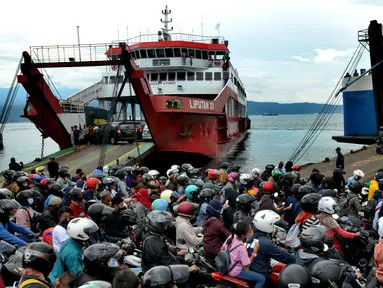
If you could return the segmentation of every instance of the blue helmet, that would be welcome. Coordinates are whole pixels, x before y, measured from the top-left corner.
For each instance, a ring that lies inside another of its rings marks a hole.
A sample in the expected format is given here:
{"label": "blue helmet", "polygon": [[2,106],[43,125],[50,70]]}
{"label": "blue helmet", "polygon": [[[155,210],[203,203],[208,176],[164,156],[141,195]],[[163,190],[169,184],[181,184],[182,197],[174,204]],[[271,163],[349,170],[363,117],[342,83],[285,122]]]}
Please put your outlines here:
{"label": "blue helmet", "polygon": [[188,185],[185,190],[185,191],[187,198],[192,199],[193,199],[194,195],[197,195],[199,192],[199,188],[195,185]]}
{"label": "blue helmet", "polygon": [[166,200],[162,199],[156,199],[152,204],[152,210],[158,210],[167,211],[168,209],[168,202]]}

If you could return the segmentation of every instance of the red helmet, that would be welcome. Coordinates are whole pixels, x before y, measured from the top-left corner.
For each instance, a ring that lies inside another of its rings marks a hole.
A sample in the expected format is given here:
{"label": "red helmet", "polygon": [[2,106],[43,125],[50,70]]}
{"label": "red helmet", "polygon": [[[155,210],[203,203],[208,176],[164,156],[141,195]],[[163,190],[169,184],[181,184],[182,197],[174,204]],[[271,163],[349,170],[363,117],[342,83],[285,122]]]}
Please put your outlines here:
{"label": "red helmet", "polygon": [[33,179],[36,174],[29,174],[28,177],[29,181],[32,182],[33,182]]}
{"label": "red helmet", "polygon": [[97,187],[97,185],[101,184],[101,181],[97,178],[92,177],[88,179],[85,184],[86,188],[92,189],[96,189]]}
{"label": "red helmet", "polygon": [[219,174],[219,171],[216,169],[210,169],[208,172],[208,177],[213,180],[217,178],[218,178]]}
{"label": "red helmet", "polygon": [[54,180],[50,178],[45,178],[43,179],[42,179],[40,183],[40,187],[43,189],[47,189],[49,188],[48,185],[54,184]]}
{"label": "red helmet", "polygon": [[272,182],[268,181],[264,183],[262,187],[264,193],[273,193],[274,191],[274,186]]}
{"label": "red helmet", "polygon": [[300,170],[300,166],[297,164],[296,164],[291,168],[295,171],[299,171]]}
{"label": "red helmet", "polygon": [[188,217],[192,217],[194,213],[193,206],[193,204],[189,202],[182,202],[178,207],[178,215]]}

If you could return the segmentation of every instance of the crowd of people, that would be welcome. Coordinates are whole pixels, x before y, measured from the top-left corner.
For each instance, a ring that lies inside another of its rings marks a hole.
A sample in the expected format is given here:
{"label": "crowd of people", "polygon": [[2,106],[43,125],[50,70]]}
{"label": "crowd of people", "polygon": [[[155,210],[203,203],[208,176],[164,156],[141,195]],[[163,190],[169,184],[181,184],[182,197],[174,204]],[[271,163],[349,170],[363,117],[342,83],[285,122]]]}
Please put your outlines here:
{"label": "crowd of people", "polygon": [[[290,162],[266,165],[263,171],[255,167],[249,174],[241,170],[240,166],[225,162],[219,168],[202,171],[189,164],[173,165],[163,175],[158,171],[139,166],[133,167],[112,166],[106,171],[95,169],[89,178],[80,168],[72,174],[70,168],[65,166],[60,167],[52,158],[47,169],[43,166],[38,167],[29,174],[22,171],[7,170],[2,173],[4,179],[0,184],[0,239],[18,247],[26,246],[22,262],[23,270],[18,287],[76,287],[82,285],[96,285],[93,280],[103,280],[116,287],[139,287],[142,280],[126,266],[108,267],[99,257],[123,246],[139,248],[142,252],[141,265],[143,275],[152,275],[151,268],[180,264],[189,250],[202,251],[205,258],[215,264],[225,250],[230,256],[230,262],[225,272],[228,276],[246,281],[255,287],[277,287],[270,277],[270,259],[286,264],[299,263],[294,269],[319,267],[325,259],[322,255],[327,239],[336,235],[345,238],[360,237],[360,232],[353,233],[343,230],[332,215],[339,213],[340,208],[348,209],[350,215],[357,217],[361,215],[374,219],[374,228],[383,238],[383,217],[382,197],[383,185],[383,170],[378,171],[374,180],[366,184],[361,181],[365,174],[360,170],[355,170],[352,178],[344,179],[343,167],[335,168],[332,175],[323,175],[315,168],[308,177],[301,176],[300,167]],[[270,237],[277,225],[292,234],[301,242],[295,254],[282,248]],[[376,279],[383,286],[383,241],[375,247]],[[196,287],[198,265],[189,265],[191,287]],[[331,246],[332,255],[342,259],[342,247],[336,239]],[[347,284],[362,277],[360,272],[347,274]],[[341,203],[340,198],[346,194],[347,202]],[[368,201],[367,206],[360,206],[363,201]]]}

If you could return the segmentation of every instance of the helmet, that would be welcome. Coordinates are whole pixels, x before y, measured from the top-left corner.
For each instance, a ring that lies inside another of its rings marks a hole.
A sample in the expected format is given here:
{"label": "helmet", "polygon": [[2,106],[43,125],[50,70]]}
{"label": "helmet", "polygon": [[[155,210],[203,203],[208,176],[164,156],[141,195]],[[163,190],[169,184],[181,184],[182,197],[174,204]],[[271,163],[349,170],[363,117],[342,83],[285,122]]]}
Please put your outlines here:
{"label": "helmet", "polygon": [[193,204],[189,202],[182,202],[178,207],[178,212],[177,210],[178,215],[188,217],[192,217],[194,213],[193,206]]}
{"label": "helmet", "polygon": [[234,183],[237,181],[238,181],[238,173],[236,172],[232,172],[228,174],[228,181]]}
{"label": "helmet", "polygon": [[151,170],[147,173],[150,175],[154,177],[160,176],[159,175],[160,173],[156,170]]}
{"label": "helmet", "polygon": [[268,210],[264,210],[257,212],[255,216],[253,222],[254,224],[256,229],[260,231],[268,234],[273,232],[274,230],[274,226],[279,220],[280,222],[280,216],[276,213],[274,211]]}
{"label": "helmet", "polygon": [[90,207],[94,204],[99,203],[97,200],[93,199],[87,201],[86,202],[84,206],[85,211],[88,211]]}
{"label": "helmet", "polygon": [[0,199],[5,199],[10,198],[8,197],[12,195],[10,194],[12,194],[10,190],[6,188],[0,188]]}
{"label": "helmet", "polygon": [[322,197],[322,195],[318,193],[311,193],[306,195],[300,200],[300,204],[303,211],[314,214],[318,211],[318,204],[320,200]]}
{"label": "helmet", "polygon": [[128,172],[122,169],[118,170],[114,173],[114,176],[120,179],[124,179],[127,175],[128,177]]}
{"label": "helmet", "polygon": [[252,204],[256,199],[254,196],[247,193],[246,194],[242,194],[237,197],[236,200],[236,205],[237,209],[238,209],[249,212],[251,210],[251,206]]}
{"label": "helmet", "polygon": [[193,178],[198,178],[200,175],[200,170],[197,168],[190,168],[188,171],[188,175]]}
{"label": "helmet", "polygon": [[197,186],[193,185],[188,185],[185,190],[185,195],[186,193],[187,198],[192,199],[190,200],[194,199],[194,197],[198,195],[199,191],[199,188]]}
{"label": "helmet", "polygon": [[262,186],[263,192],[266,193],[273,193],[275,191],[274,188],[274,184],[272,182],[268,181],[266,181]]}
{"label": "helmet", "polygon": [[213,199],[214,192],[213,190],[209,188],[204,188],[206,189],[201,189],[203,190],[199,193],[199,197],[202,201],[207,202],[208,202]]}
{"label": "helmet", "polygon": [[218,178],[219,174],[219,171],[216,169],[209,169],[208,171],[208,175],[209,179],[215,180],[214,179]]}
{"label": "helmet", "polygon": [[33,198],[33,194],[32,191],[28,190],[23,190],[25,191],[18,192],[15,199],[20,205],[24,206],[28,206],[32,205],[27,200]]}
{"label": "helmet", "polygon": [[100,280],[93,280],[95,281],[90,281],[85,283],[78,287],[79,288],[112,288],[112,286],[109,282]]}
{"label": "helmet", "polygon": [[300,238],[301,245],[305,252],[312,253],[316,254],[323,251],[325,247],[324,245],[325,243],[325,233],[324,229],[317,227],[319,226],[314,226],[306,229],[302,231]]}
{"label": "helmet", "polygon": [[189,266],[185,265],[171,265],[167,266],[157,266],[152,268],[145,273],[143,277],[143,287],[152,287],[163,288],[168,287],[168,284],[180,284],[184,283],[188,280],[189,276]]}
{"label": "helmet", "polygon": [[334,287],[333,283],[334,284],[335,282],[336,286],[335,287],[341,287],[338,285],[342,283],[343,270],[339,263],[329,260],[324,260],[317,263],[312,267],[310,272],[312,276],[320,281],[321,286],[326,287]]}
{"label": "helmet", "polygon": [[15,172],[14,170],[4,170],[6,171],[2,172],[2,174],[6,180],[10,180],[8,181],[12,180],[12,176],[16,173]]}
{"label": "helmet", "polygon": [[44,242],[50,245],[53,245],[53,233],[54,227],[52,227],[47,229],[43,232],[42,239],[43,237],[43,242]]}
{"label": "helmet", "polygon": [[259,168],[255,168],[253,169],[252,170],[252,174],[254,178],[258,178],[260,176],[260,172],[261,173]]}
{"label": "helmet", "polygon": [[155,179],[154,178],[151,174],[147,173],[145,173],[144,175],[143,173],[142,179],[143,183],[147,184],[151,181]]}
{"label": "helmet", "polygon": [[382,179],[383,179],[383,172],[378,172],[375,176],[375,180],[378,181]]}
{"label": "helmet", "polygon": [[325,189],[322,193],[322,197],[328,196],[333,197],[337,196],[336,195],[336,191],[335,191],[331,189]]}
{"label": "helmet", "polygon": [[174,226],[174,217],[168,212],[167,211],[155,210],[156,211],[151,211],[147,216],[147,225],[151,230],[152,232],[160,234],[164,234],[167,226]]}
{"label": "helmet", "polygon": [[312,282],[311,275],[307,268],[301,265],[297,264],[291,264],[286,266],[285,266],[281,272],[280,272],[278,280],[278,287],[281,288],[291,288],[295,287],[304,288],[308,287],[307,288],[312,286]]}
{"label": "helmet", "polygon": [[94,221],[96,224],[100,224],[102,221],[104,216],[105,217],[111,214],[114,210],[110,207],[103,205],[105,204],[99,203],[94,203],[88,208],[87,213],[90,219]]}
{"label": "helmet", "polygon": [[90,188],[88,189],[93,189],[95,190],[100,183],[101,185],[101,183],[100,179],[93,177],[89,178],[85,183],[85,185],[84,189]]}
{"label": "helmet", "polygon": [[302,185],[300,184],[294,184],[291,189],[291,191],[293,194],[294,195],[297,197],[299,189]]}
{"label": "helmet", "polygon": [[135,170],[135,168],[131,166],[127,166],[125,167],[124,167],[121,169],[125,171],[129,174],[127,175],[131,175]]}
{"label": "helmet", "polygon": [[337,203],[332,197],[326,196],[327,197],[322,197],[319,201],[318,206],[318,210],[319,212],[323,212],[327,214],[334,214],[338,212],[339,211],[339,207]]}
{"label": "helmet", "polygon": [[165,184],[167,180],[167,177],[165,176],[160,176],[158,179],[159,183],[161,184]]}
{"label": "helmet", "polygon": [[189,177],[183,174],[179,175],[177,178],[177,182],[178,184],[183,186],[187,186],[187,185],[189,182]]}
{"label": "helmet", "polygon": [[51,185],[55,183],[54,179],[52,178],[43,178],[40,183],[40,187],[43,189],[47,189],[50,187],[47,185]]}
{"label": "helmet", "polygon": [[167,170],[167,174],[166,172],[168,179],[171,175],[175,174],[178,174],[178,169],[171,169]]}
{"label": "helmet", "polygon": [[83,253],[84,259],[84,265],[85,267],[94,266],[108,266],[107,262],[120,251],[120,247],[118,245],[110,243],[98,243],[92,245],[85,249]]}
{"label": "helmet", "polygon": [[20,189],[24,189],[24,188],[28,187],[29,182],[28,181],[28,177],[26,176],[21,176],[17,178],[16,182],[18,186]]}
{"label": "helmet", "polygon": [[274,177],[279,177],[284,174],[282,170],[278,169],[274,169],[273,171],[272,169],[272,177],[276,178]]}
{"label": "helmet", "polygon": [[169,203],[173,202],[171,201],[171,197],[174,192],[175,191],[170,190],[166,190],[162,192],[160,196],[160,198],[165,200]]}
{"label": "helmet", "polygon": [[365,175],[363,171],[359,169],[358,169],[354,171],[353,174],[354,179],[357,180],[361,179],[361,178],[365,177]]}
{"label": "helmet", "polygon": [[63,178],[68,177],[70,177],[70,168],[66,166],[62,166],[62,168],[61,166],[58,172],[58,176]]}
{"label": "helmet", "polygon": [[313,187],[306,185],[302,185],[304,186],[301,186],[298,190],[296,197],[299,201],[300,200],[306,195],[311,193],[315,193],[317,192]]}
{"label": "helmet", "polygon": [[44,179],[44,176],[43,176],[39,174],[34,174],[32,178],[33,183],[36,185],[40,185],[41,180]]}
{"label": "helmet", "polygon": [[36,174],[43,175],[45,168],[45,166],[40,166],[35,169]]}
{"label": "helmet", "polygon": [[126,209],[124,209],[120,214],[127,226],[132,226],[137,224],[137,216],[135,212],[132,209],[128,208]]}
{"label": "helmet", "polygon": [[177,174],[178,172],[179,171],[181,167],[180,166],[175,164],[176,165],[173,165],[172,164],[171,169],[176,170],[177,170]]}
{"label": "helmet", "polygon": [[94,169],[96,170],[93,170],[91,177],[99,179],[103,179],[105,177],[105,173],[103,171],[99,169]]}
{"label": "helmet", "polygon": [[186,172],[186,173],[190,170],[188,169],[194,168],[191,164],[187,163],[181,165],[181,170],[182,172]]}
{"label": "helmet", "polygon": [[167,211],[168,207],[168,202],[166,200],[162,199],[157,199],[153,201],[152,206],[152,210],[160,210]]}
{"label": "helmet", "polygon": [[69,199],[75,201],[81,201],[83,200],[83,196],[82,189],[78,187],[75,187],[71,189],[68,195]]}
{"label": "helmet", "polygon": [[138,174],[142,174],[142,175],[147,173],[151,170],[150,169],[144,166],[140,167],[138,170]]}
{"label": "helmet", "polygon": [[83,241],[87,241],[89,238],[89,234],[98,231],[99,229],[98,225],[95,222],[88,218],[76,218],[72,220],[68,224],[67,228],[68,236],[74,239]]}
{"label": "helmet", "polygon": [[310,177],[311,182],[316,186],[320,184],[321,184],[322,181],[324,177],[324,175],[318,172],[315,172],[311,174]]}
{"label": "helmet", "polygon": [[239,165],[235,164],[232,166],[232,172],[237,172],[238,173],[241,167]]}
{"label": "helmet", "polygon": [[212,183],[205,183],[202,188],[204,188],[202,189],[208,188],[213,190],[215,194],[218,194],[221,190],[222,189],[221,186],[216,185]]}
{"label": "helmet", "polygon": [[22,268],[32,268],[42,273],[46,278],[52,270],[57,257],[55,250],[52,246],[46,243],[42,242],[37,242],[35,243],[31,243],[25,250],[23,254],[22,261]]}
{"label": "helmet", "polygon": [[382,238],[383,236],[383,217],[381,217],[380,219],[379,217],[377,224],[379,237]]}
{"label": "helmet", "polygon": [[293,171],[300,171],[300,165],[296,164],[292,167]]}
{"label": "helmet", "polygon": [[364,185],[357,181],[353,182],[349,187],[349,190],[356,194],[360,194],[362,190],[363,186]]}
{"label": "helmet", "polygon": [[63,193],[62,186],[58,184],[52,184],[49,188],[49,190],[48,188],[49,193],[61,198],[63,195]]}
{"label": "helmet", "polygon": [[228,162],[222,162],[220,168],[223,169],[227,170],[230,166],[231,168],[231,164]]}
{"label": "helmet", "polygon": [[102,181],[102,182],[105,186],[103,187],[113,185],[115,183],[115,179],[110,176],[109,177],[105,177]]}
{"label": "helmet", "polygon": [[265,170],[271,171],[276,167],[272,164],[268,164],[265,166]]}
{"label": "helmet", "polygon": [[254,180],[253,176],[248,174],[241,174],[239,178],[239,180],[241,184],[246,186],[249,183]]}

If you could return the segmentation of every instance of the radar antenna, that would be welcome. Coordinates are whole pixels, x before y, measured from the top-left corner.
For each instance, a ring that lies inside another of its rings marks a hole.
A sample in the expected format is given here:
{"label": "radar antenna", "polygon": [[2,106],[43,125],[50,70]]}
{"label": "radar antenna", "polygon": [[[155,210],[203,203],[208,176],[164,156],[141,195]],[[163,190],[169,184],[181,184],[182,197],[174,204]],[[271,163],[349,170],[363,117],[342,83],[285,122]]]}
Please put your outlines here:
{"label": "radar antenna", "polygon": [[172,22],[172,18],[171,17],[169,21],[169,15],[171,14],[171,10],[168,10],[168,6],[166,4],[165,10],[162,10],[162,14],[164,15],[164,20],[162,19],[160,19],[161,23],[164,23],[164,28],[162,28],[164,41],[171,41],[171,38],[169,32],[172,31],[173,31],[173,27],[171,27],[169,28],[168,24]]}

